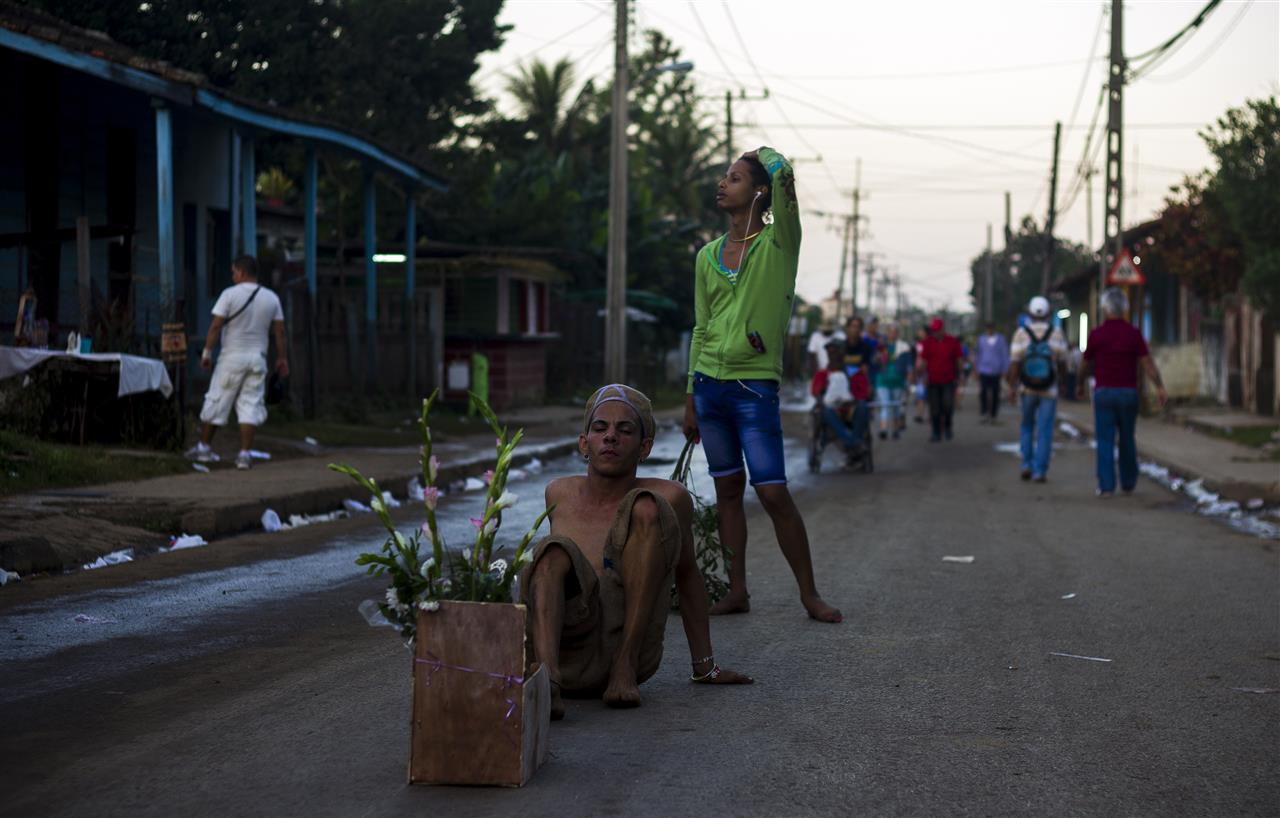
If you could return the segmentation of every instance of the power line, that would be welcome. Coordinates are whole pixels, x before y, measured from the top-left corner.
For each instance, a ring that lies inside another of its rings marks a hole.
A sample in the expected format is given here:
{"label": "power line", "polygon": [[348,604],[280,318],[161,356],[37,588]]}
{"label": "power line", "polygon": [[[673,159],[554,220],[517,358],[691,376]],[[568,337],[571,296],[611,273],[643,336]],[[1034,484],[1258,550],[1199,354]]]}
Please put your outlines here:
{"label": "power line", "polygon": [[924,72],[893,74],[852,74],[844,75],[822,74],[809,75],[795,74],[771,74],[774,78],[795,81],[841,81],[920,80],[950,77],[1013,73],[1019,73],[1027,71],[1079,65],[1081,60],[1074,59],[1049,62],[948,71]]}
{"label": "power line", "polygon": [[1195,71],[1215,53],[1230,36],[1243,19],[1252,4],[1253,0],[1248,0],[1241,7],[1239,11],[1219,38],[1203,52],[1197,59],[1185,66],[1180,70],[1168,75],[1150,77],[1150,82],[1163,83],[1178,81],[1182,79]]}
{"label": "power line", "polygon": [[[793,126],[800,128],[822,130],[871,130],[894,131],[908,130],[921,131],[1039,131],[1051,128],[1051,124],[1012,123],[986,124],[879,124],[846,122],[848,123],[804,123]],[[1126,129],[1141,130],[1183,130],[1202,127],[1204,123],[1196,122],[1163,122],[1153,123],[1126,125]],[[1073,125],[1069,127],[1064,125],[1063,130],[1086,130],[1090,126],[1080,125]],[[777,123],[760,123],[761,127],[782,126]]]}
{"label": "power line", "polygon": [[579,25],[564,32],[554,38],[508,62],[487,71],[483,74],[476,77],[474,81],[481,81],[521,63],[530,57],[545,49],[562,41],[592,24],[608,12],[597,8],[597,13]]}
{"label": "power line", "polygon": [[1140,78],[1152,70],[1165,58],[1172,53],[1172,49],[1182,44],[1186,36],[1201,26],[1222,0],[1210,0],[1191,21],[1167,40],[1154,48],[1128,58],[1127,62],[1131,64],[1135,61],[1146,59],[1146,63],[1130,71],[1126,81],[1131,82]]}

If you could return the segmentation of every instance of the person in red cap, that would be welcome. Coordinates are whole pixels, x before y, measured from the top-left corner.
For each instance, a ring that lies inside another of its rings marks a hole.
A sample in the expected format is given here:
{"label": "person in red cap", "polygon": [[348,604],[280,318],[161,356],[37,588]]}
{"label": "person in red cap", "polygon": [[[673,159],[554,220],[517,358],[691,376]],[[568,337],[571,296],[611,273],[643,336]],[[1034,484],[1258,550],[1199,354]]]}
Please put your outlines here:
{"label": "person in red cap", "polygon": [[932,427],[931,442],[952,438],[952,422],[957,384],[960,376],[963,351],[959,341],[954,337],[945,333],[943,319],[936,317],[929,323],[929,335],[922,343],[917,363],[917,375],[925,377],[927,385],[926,391]]}

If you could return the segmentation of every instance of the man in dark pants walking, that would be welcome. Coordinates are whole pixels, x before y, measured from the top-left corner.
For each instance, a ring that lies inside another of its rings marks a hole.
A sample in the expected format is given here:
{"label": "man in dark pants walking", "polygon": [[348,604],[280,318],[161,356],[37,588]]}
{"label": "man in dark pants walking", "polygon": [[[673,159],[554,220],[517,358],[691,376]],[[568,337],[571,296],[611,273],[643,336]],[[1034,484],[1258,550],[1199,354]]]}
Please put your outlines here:
{"label": "man in dark pants walking", "polygon": [[944,321],[940,318],[933,318],[929,326],[929,336],[923,342],[917,365],[917,375],[923,374],[927,380],[927,395],[932,427],[930,443],[952,438],[952,422],[957,384],[960,376],[963,351],[958,339],[944,332]]}
{"label": "man in dark pants walking", "polygon": [[974,365],[979,377],[981,386],[980,399],[982,422],[994,424],[997,418],[1000,402],[1000,388],[1001,380],[1008,368],[1010,358],[1009,347],[1003,335],[996,332],[995,323],[989,320],[985,327],[985,333],[978,339],[974,353]]}

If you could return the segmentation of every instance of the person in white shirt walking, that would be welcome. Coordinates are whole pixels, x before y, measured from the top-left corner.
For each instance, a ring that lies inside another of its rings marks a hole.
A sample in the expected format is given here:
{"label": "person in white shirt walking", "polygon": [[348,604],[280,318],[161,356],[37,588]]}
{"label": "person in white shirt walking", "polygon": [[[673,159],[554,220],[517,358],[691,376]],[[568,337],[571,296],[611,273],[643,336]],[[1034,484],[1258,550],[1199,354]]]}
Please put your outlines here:
{"label": "person in white shirt walking", "polygon": [[824,318],[819,328],[811,334],[807,348],[811,368],[814,373],[820,372],[828,369],[829,360],[826,347],[834,341],[844,341],[845,337],[843,332],[835,328],[834,321]]}
{"label": "person in white shirt walking", "polygon": [[1022,479],[1045,483],[1051,455],[1056,416],[1058,373],[1065,363],[1068,353],[1066,340],[1061,330],[1050,325],[1050,302],[1042,296],[1035,296],[1028,304],[1029,322],[1015,332],[1010,352],[1011,365],[1009,371],[1010,402],[1016,404],[1020,389],[1022,406],[1021,437]]}
{"label": "person in white shirt walking", "polygon": [[[240,449],[236,461],[237,469],[249,469],[252,463],[251,452],[255,429],[267,420],[265,393],[268,369],[266,363],[270,335],[274,336],[277,354],[275,368],[281,377],[288,377],[289,371],[283,316],[280,300],[274,292],[258,284],[257,262],[253,256],[242,255],[231,264],[233,285],[222,292],[212,310],[213,316],[201,358],[202,369],[214,369],[200,415],[202,424],[199,441],[186,455],[200,462],[216,461],[218,457],[210,447],[215,431],[228,423],[233,406],[239,423]],[[215,368],[213,359],[213,349],[221,340],[221,349]]]}

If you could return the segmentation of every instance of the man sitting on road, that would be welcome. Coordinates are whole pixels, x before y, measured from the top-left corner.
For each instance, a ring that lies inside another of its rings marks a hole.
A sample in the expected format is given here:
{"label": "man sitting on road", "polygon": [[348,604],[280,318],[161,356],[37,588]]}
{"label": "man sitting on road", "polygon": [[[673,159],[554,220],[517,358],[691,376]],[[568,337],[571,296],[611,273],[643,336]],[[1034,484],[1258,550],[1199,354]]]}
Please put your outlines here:
{"label": "man sitting on road", "polygon": [[530,608],[528,636],[536,658],[547,668],[552,684],[552,719],[564,718],[563,695],[600,695],[610,707],[637,707],[641,702],[638,685],[653,675],[660,665],[673,574],[692,662],[692,682],[714,684],[751,684],[751,678],[717,666],[712,652],[705,585],[694,556],[692,499],[683,485],[669,480],[637,477],[637,467],[651,451],[656,428],[649,400],[638,390],[617,383],[600,388],[588,401],[578,447],[587,465],[587,475],[555,479],[546,487],[545,498],[551,513],[551,533],[534,547],[531,563],[520,580],[522,601]]}

